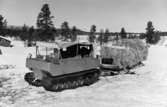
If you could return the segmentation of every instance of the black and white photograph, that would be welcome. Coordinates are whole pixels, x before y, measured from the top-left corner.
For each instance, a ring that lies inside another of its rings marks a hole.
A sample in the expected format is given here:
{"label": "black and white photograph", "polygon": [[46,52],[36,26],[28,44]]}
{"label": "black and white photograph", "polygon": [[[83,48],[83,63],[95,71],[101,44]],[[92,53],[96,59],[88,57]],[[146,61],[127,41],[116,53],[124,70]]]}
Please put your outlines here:
{"label": "black and white photograph", "polygon": [[0,0],[0,107],[167,107],[167,0]]}

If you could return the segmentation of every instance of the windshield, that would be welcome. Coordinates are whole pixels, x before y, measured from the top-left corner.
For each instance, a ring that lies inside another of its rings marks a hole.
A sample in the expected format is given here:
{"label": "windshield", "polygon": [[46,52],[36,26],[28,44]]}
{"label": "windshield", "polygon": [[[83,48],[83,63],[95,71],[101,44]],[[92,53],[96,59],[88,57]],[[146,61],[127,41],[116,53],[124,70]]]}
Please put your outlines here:
{"label": "windshield", "polygon": [[42,59],[48,61],[52,61],[56,59],[59,59],[59,52],[57,48],[53,48],[43,47],[36,47],[36,58],[38,59]]}
{"label": "windshield", "polygon": [[37,53],[35,54],[43,56],[49,55],[53,53],[54,53],[54,48],[41,47],[37,47]]}

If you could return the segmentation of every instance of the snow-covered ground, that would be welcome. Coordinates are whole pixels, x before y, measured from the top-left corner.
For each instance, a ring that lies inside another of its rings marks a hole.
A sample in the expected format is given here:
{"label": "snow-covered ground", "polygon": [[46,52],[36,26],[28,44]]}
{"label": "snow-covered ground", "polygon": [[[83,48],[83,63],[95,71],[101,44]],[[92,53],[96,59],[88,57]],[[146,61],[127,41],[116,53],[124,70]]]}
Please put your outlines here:
{"label": "snow-covered ground", "polygon": [[25,82],[23,78],[25,73],[30,71],[25,67],[25,60],[29,52],[35,53],[35,48],[27,48],[23,47],[23,43],[19,42],[15,42],[15,47],[9,48],[0,47],[2,49],[3,55],[0,56],[0,64],[8,64],[16,67],[12,69],[0,70],[0,107],[22,107],[20,106],[29,107],[167,107],[167,47],[162,45],[151,46],[149,49],[149,55],[148,60],[144,62],[145,66],[135,69],[136,74],[132,75],[129,74],[125,75],[121,75],[104,77],[100,77],[100,80],[96,83],[90,86],[81,87],[76,89],[66,90],[62,92],[50,92],[46,91],[41,87],[34,87]]}

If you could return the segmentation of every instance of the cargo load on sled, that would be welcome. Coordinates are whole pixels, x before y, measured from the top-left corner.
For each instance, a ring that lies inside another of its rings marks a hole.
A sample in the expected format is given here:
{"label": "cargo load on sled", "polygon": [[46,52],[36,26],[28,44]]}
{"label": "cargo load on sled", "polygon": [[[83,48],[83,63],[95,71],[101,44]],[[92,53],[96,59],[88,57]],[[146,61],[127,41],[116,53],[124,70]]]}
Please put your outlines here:
{"label": "cargo load on sled", "polygon": [[118,74],[123,73],[128,73],[130,69],[141,64],[142,64],[142,62],[146,60],[148,55],[148,49],[147,47],[141,40],[137,39],[121,39],[123,40],[119,40],[111,45],[112,46],[102,46],[101,49],[101,67],[102,69],[106,69],[112,71],[112,73]]}

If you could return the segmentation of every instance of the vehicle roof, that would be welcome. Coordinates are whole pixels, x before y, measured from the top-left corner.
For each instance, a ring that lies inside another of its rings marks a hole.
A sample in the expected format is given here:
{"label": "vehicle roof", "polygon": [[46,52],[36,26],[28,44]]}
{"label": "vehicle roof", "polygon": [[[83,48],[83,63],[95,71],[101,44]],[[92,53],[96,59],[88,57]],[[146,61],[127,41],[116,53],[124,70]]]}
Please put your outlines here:
{"label": "vehicle roof", "polygon": [[57,44],[54,42],[36,42],[36,46],[42,47],[53,48],[59,48],[58,44]]}
{"label": "vehicle roof", "polygon": [[86,42],[54,42],[50,43],[46,42],[37,42],[36,45],[40,47],[45,47],[52,48],[56,48],[60,49],[61,48],[65,48],[75,45],[79,44],[82,45],[92,45],[90,43]]}
{"label": "vehicle roof", "polygon": [[82,45],[92,45],[90,43],[84,42],[67,42],[65,43],[60,43],[59,47],[61,48],[65,48],[75,45],[79,44]]}

